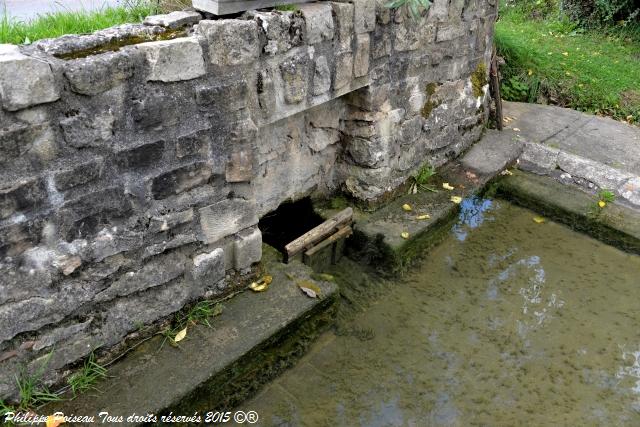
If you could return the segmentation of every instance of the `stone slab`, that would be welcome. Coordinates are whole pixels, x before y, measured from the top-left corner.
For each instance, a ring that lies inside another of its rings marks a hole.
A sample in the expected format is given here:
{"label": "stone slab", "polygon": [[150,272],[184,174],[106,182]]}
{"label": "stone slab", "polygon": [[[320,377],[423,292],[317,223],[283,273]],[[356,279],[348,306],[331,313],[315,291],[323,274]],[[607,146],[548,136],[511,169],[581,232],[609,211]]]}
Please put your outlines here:
{"label": "stone slab", "polygon": [[[187,337],[177,349],[165,344],[161,349],[162,337],[157,337],[143,344],[109,369],[109,377],[95,387],[101,392],[82,394],[72,401],[51,404],[41,410],[48,414],[58,411],[68,414],[85,415],[95,415],[104,410],[114,415],[146,414],[150,413],[159,414],[168,408],[190,406],[183,401],[195,390],[224,373],[228,368],[253,350],[261,347],[280,334],[286,332],[291,325],[306,318],[332,300],[337,291],[337,286],[330,282],[314,282],[322,289],[323,300],[311,299],[304,295],[293,281],[287,277],[287,273],[296,278],[307,280],[313,272],[298,261],[285,267],[277,260],[272,260],[266,269],[274,278],[268,291],[260,293],[245,292],[225,303],[222,315],[210,320],[211,327],[197,326],[189,328]],[[117,425],[132,426],[140,423],[126,422],[126,421]]]}
{"label": "stone slab", "polygon": [[195,9],[210,13],[217,15],[227,15],[250,10],[266,8],[285,5],[303,3],[307,2],[309,0],[193,0],[193,6]]}
{"label": "stone slab", "polygon": [[510,102],[504,101],[504,116],[515,119],[506,125],[512,130],[519,129],[515,133],[526,142],[532,142],[537,143],[588,159],[593,160],[614,168],[640,176],[640,127],[630,125],[607,118],[599,117],[560,107]]}

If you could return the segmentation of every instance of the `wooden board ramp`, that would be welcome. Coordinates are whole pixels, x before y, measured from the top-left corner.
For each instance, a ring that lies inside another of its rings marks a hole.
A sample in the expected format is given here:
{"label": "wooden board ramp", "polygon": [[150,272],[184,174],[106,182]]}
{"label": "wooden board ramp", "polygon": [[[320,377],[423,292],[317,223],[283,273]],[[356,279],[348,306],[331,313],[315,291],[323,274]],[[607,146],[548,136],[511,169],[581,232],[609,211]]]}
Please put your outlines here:
{"label": "wooden board ramp", "polygon": [[338,213],[318,226],[294,240],[285,246],[285,263],[288,263],[292,258],[301,253],[305,253],[306,256],[311,256],[329,245],[334,244],[339,240],[347,237],[351,235],[353,231],[350,226],[353,222],[353,210],[349,207]]}

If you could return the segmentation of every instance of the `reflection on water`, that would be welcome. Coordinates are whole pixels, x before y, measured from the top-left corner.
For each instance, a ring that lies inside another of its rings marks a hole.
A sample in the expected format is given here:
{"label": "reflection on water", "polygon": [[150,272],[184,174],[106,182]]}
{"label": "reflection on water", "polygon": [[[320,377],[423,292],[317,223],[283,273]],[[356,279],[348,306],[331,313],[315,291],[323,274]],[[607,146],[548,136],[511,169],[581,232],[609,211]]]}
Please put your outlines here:
{"label": "reflection on water", "polygon": [[553,223],[535,224],[533,213],[502,202],[491,202],[477,198],[464,201],[460,222],[452,229],[452,237],[431,252],[428,258],[391,288],[387,295],[351,321],[349,328],[374,331],[373,340],[325,333],[298,365],[273,382],[242,408],[259,411],[261,425],[358,426],[477,426],[640,425],[640,257],[629,255]]}

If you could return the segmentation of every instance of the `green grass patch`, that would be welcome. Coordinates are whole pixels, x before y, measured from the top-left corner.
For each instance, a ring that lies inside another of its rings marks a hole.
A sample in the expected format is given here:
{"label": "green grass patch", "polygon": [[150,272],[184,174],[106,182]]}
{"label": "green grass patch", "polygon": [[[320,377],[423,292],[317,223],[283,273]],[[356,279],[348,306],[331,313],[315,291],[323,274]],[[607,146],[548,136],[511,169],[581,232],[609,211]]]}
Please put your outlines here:
{"label": "green grass patch", "polygon": [[147,16],[155,13],[156,9],[151,3],[139,2],[130,6],[124,7],[105,8],[97,11],[63,11],[42,15],[28,22],[9,20],[5,13],[0,20],[0,43],[23,44],[46,38],[53,38],[68,34],[82,34],[89,33],[116,25],[127,23],[139,23]]}
{"label": "green grass patch", "polygon": [[503,78],[502,91],[504,99],[516,101],[549,103],[638,123],[640,115],[640,26],[630,26],[598,31],[584,29],[556,14],[539,20],[532,20],[531,16],[514,7],[502,7],[501,17],[496,26],[496,43],[499,55],[505,58],[507,63],[502,69]]}
{"label": "green grass patch", "polygon": [[89,390],[95,389],[95,384],[102,379],[106,378],[107,374],[107,369],[96,361],[94,353],[91,353],[83,365],[82,369],[69,377],[67,381],[71,389],[74,396]]}

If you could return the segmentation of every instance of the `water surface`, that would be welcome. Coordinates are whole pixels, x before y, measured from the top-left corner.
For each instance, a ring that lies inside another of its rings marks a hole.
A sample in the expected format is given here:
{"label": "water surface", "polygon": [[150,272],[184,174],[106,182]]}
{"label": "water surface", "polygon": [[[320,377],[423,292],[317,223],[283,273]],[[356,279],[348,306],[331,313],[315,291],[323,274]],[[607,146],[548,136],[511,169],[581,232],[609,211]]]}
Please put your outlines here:
{"label": "water surface", "polygon": [[298,365],[270,384],[242,408],[258,411],[263,426],[538,426],[640,426],[640,258],[620,251],[552,222],[537,225],[534,213],[502,202],[473,199],[465,201],[459,223],[452,230],[450,238],[435,249],[405,277],[394,282],[384,296],[349,321],[347,334],[325,333]]}

